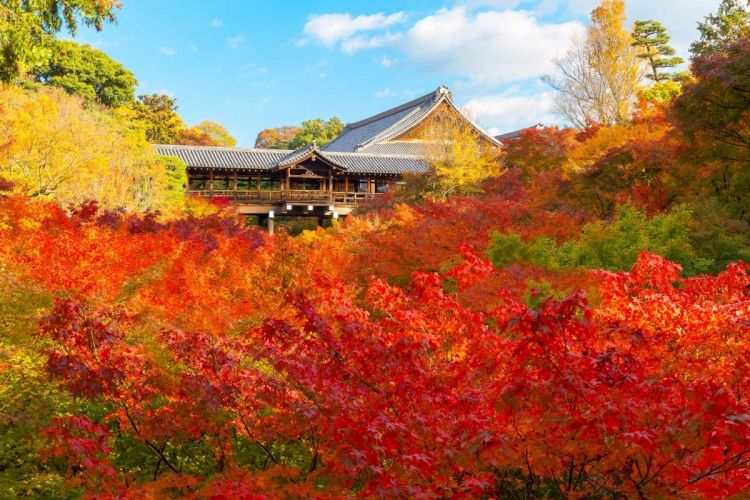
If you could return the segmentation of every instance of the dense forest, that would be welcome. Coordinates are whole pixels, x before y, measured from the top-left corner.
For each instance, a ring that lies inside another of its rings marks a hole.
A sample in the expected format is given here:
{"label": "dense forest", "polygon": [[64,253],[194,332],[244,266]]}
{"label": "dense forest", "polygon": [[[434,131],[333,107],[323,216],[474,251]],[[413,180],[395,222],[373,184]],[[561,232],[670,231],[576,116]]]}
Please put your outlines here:
{"label": "dense forest", "polygon": [[[700,33],[684,66],[657,20],[626,24],[622,0],[604,0],[592,14],[589,29],[555,65],[558,71],[544,79],[555,90],[557,110],[572,126],[533,127],[506,141],[493,167],[473,176],[476,160],[458,157],[404,183],[330,228],[270,235],[236,215],[224,199],[205,201],[185,197],[185,164],[156,156],[149,142],[234,146],[235,141],[219,123],[184,125],[170,96],[135,95],[136,77],[101,51],[54,37],[82,22],[100,28],[113,19],[120,5],[112,0],[0,1],[0,357],[0,497],[94,498],[441,497],[520,498],[741,498],[750,488],[750,222],[750,6],[743,0],[723,0],[699,25]],[[271,144],[325,140],[341,122],[317,119],[267,139]]]}

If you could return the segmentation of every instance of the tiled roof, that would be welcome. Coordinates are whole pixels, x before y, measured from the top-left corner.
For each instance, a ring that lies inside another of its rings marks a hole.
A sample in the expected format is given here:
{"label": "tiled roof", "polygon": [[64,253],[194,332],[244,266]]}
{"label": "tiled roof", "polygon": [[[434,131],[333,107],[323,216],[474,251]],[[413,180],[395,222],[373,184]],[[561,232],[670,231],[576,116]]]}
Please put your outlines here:
{"label": "tiled roof", "polygon": [[200,168],[241,168],[257,170],[266,170],[275,167],[284,157],[293,152],[289,150],[257,149],[253,148],[236,148],[201,146],[165,145],[156,145],[157,153],[164,156],[176,156],[186,163],[189,167]]}
{"label": "tiled roof", "polygon": [[384,142],[397,138],[414,127],[431,114],[441,103],[445,102],[465,118],[466,122],[495,146],[501,146],[496,140],[465,115],[453,104],[450,92],[447,87],[441,86],[433,92],[381,113],[360,121],[347,125],[339,136],[322,148],[326,151],[349,152],[363,152],[373,148],[380,152]]}
{"label": "tiled roof", "polygon": [[292,165],[310,155],[315,155],[328,162],[351,173],[391,175],[400,175],[406,173],[419,173],[426,172],[428,162],[424,157],[412,155],[377,154],[367,153],[349,153],[320,151],[314,146],[308,146],[295,151],[194,146],[170,145],[156,145],[158,154],[178,157],[186,163],[189,168],[214,168],[268,170]]}
{"label": "tiled roof", "polygon": [[428,162],[423,156],[405,155],[392,155],[365,153],[331,152],[327,151],[321,151],[320,154],[325,158],[332,162],[345,168],[347,172],[353,173],[374,174],[394,174],[398,175],[408,173],[426,173],[428,169]]}
{"label": "tiled roof", "polygon": [[373,154],[425,156],[429,155],[431,150],[435,151],[439,150],[437,145],[423,142],[401,141],[392,141],[390,142],[386,142],[374,144],[367,148],[365,152]]}
{"label": "tiled roof", "polygon": [[385,136],[389,136],[394,132],[399,131],[403,132],[426,117],[440,101],[443,95],[450,93],[446,87],[440,87],[435,91],[394,108],[357,122],[348,124],[338,137],[323,147],[325,151],[353,152],[363,149]]}
{"label": "tiled roof", "polygon": [[316,149],[314,145],[309,145],[293,151],[286,155],[277,162],[277,166],[281,166],[293,164],[295,163]]}

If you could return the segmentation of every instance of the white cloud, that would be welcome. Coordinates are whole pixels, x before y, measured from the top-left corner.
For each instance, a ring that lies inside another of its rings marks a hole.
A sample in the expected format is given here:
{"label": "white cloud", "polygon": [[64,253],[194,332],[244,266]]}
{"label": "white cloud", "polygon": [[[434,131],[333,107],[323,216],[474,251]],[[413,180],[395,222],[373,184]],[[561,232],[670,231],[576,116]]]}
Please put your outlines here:
{"label": "white cloud", "polygon": [[393,61],[389,57],[384,55],[380,60],[380,64],[385,68],[389,68],[393,65]]}
{"label": "white cloud", "polygon": [[495,135],[527,127],[539,123],[549,124],[559,121],[552,111],[552,95],[548,92],[532,95],[516,95],[509,92],[504,94],[488,95],[471,99],[464,107],[470,115],[480,123],[487,126],[489,130],[498,131]]}
{"label": "white cloud", "polygon": [[554,56],[563,52],[567,48],[574,33],[583,29],[579,22],[541,23],[528,11],[490,11],[473,13],[462,7],[444,9],[422,19],[404,34],[398,45],[413,62],[436,74],[459,75],[468,78],[474,85],[491,86],[540,76],[552,70],[551,61]]}
{"label": "white cloud", "polygon": [[219,28],[223,26],[223,22],[219,19],[217,18],[213,18],[210,23],[210,27],[213,28]]}
{"label": "white cloud", "polygon": [[[681,56],[687,57],[690,43],[698,37],[696,25],[707,15],[717,10],[718,0],[679,0],[665,1],[643,0],[627,0],[626,5],[626,12],[628,16],[628,24],[640,19],[656,19],[663,23],[673,38],[673,45]],[[536,0],[531,3],[535,13],[542,15],[558,12],[564,15],[588,18],[590,12],[599,4],[601,0]]]}
{"label": "white cloud", "polygon": [[347,40],[356,34],[365,31],[380,30],[405,21],[406,16],[403,11],[388,15],[381,13],[353,17],[348,13],[337,13],[311,16],[304,27],[305,34],[316,41],[330,47],[341,41]]}
{"label": "white cloud", "polygon": [[238,34],[238,35],[230,37],[229,36],[226,40],[227,44],[229,45],[231,49],[236,49],[240,46],[245,43],[246,39],[246,37],[242,34]]}
{"label": "white cloud", "polygon": [[377,98],[384,98],[393,97],[399,94],[397,92],[390,88],[385,88],[381,90],[376,92],[375,92],[374,96]]}
{"label": "white cloud", "polygon": [[251,63],[241,68],[241,73],[245,76],[251,77],[256,76],[260,76],[267,75],[269,72],[266,67],[259,67],[256,63]]}
{"label": "white cloud", "polygon": [[341,50],[347,54],[351,54],[357,51],[389,45],[400,39],[401,35],[397,34],[395,35],[387,34],[383,36],[375,36],[371,37],[359,36],[352,37],[345,40],[341,43]]}
{"label": "white cloud", "polygon": [[175,49],[169,47],[165,47],[163,46],[159,48],[159,51],[163,54],[169,56],[173,56],[177,53]]}

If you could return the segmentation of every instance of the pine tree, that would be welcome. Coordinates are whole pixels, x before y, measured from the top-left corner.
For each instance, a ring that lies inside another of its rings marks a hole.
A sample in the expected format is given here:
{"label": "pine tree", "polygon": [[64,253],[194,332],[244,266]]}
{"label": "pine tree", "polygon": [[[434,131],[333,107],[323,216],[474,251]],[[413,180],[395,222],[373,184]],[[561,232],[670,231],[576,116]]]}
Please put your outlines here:
{"label": "pine tree", "polygon": [[646,76],[656,82],[668,81],[673,79],[676,75],[668,73],[663,70],[677,66],[685,61],[682,58],[675,56],[676,50],[668,44],[671,38],[667,33],[666,29],[660,22],[653,20],[640,20],[635,22],[635,26],[632,35],[634,40],[632,45],[639,49],[638,57],[646,61],[650,67],[651,72]]}

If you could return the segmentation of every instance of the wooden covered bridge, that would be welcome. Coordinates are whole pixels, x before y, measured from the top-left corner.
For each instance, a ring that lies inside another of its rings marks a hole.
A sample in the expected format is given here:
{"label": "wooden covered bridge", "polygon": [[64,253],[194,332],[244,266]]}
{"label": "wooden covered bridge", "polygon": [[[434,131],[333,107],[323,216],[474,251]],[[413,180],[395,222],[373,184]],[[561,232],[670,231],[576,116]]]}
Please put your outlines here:
{"label": "wooden covered bridge", "polygon": [[363,120],[347,125],[340,135],[322,148],[312,145],[294,151],[288,150],[170,145],[157,145],[158,154],[176,157],[187,163],[190,195],[208,198],[225,197],[234,203],[239,213],[252,214],[271,219],[278,215],[326,217],[336,218],[347,215],[357,203],[379,196],[407,173],[427,173],[430,159],[427,153],[431,148],[446,143],[446,131],[458,124],[475,129],[477,138],[491,148],[499,147],[500,143],[467,118],[453,103],[448,88],[441,87],[427,95]]}

